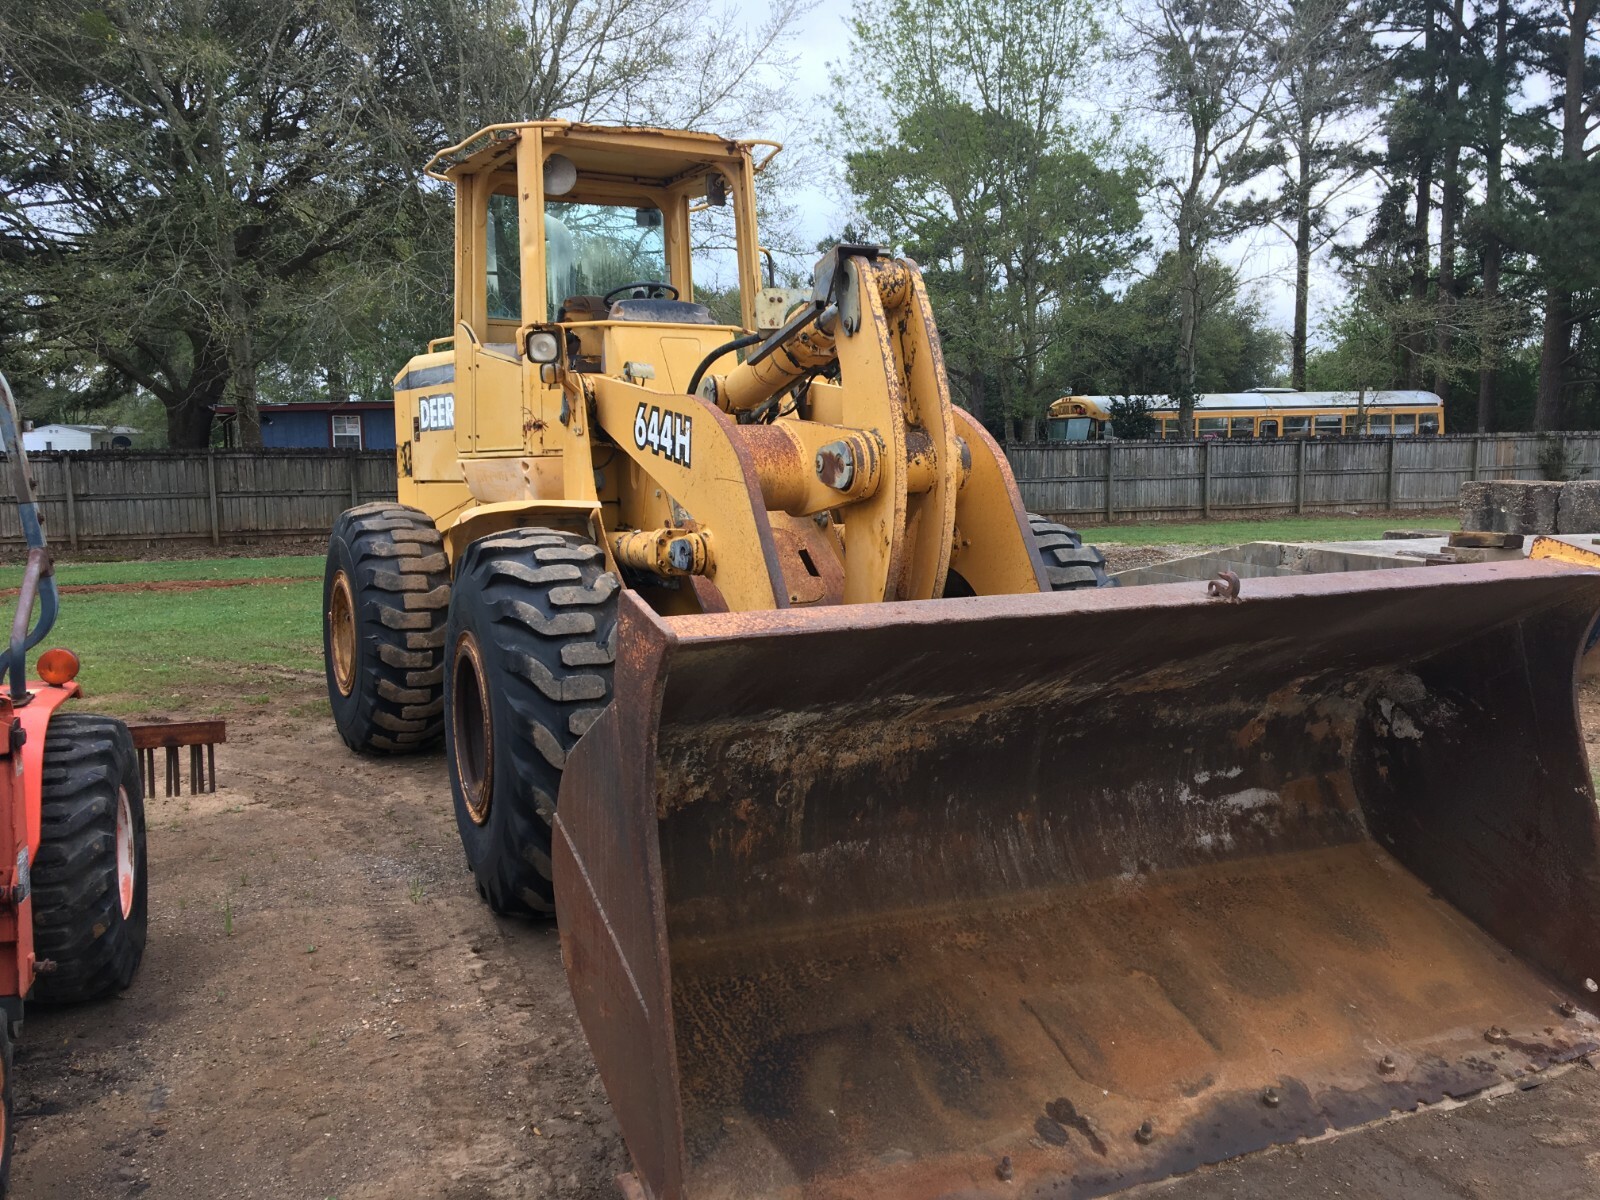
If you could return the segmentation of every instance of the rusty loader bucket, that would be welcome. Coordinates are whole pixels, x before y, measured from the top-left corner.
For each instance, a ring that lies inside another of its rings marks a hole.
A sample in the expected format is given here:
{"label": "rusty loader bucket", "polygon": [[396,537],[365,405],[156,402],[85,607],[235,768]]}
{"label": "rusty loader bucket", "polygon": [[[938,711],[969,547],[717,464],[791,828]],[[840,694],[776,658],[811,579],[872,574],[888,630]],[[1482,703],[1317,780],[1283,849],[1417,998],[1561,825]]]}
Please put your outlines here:
{"label": "rusty loader bucket", "polygon": [[1270,1146],[1500,1087],[1596,1048],[1600,1026],[1588,1010],[1600,968],[1600,830],[1574,704],[1574,664],[1600,604],[1600,571],[1531,562],[1248,581],[1240,599],[1210,598],[1201,584],[661,620],[625,595],[615,703],[573,751],[559,800],[555,867],[562,942],[577,1005],[635,1165],[624,1191],[657,1199],[1092,1197]]}

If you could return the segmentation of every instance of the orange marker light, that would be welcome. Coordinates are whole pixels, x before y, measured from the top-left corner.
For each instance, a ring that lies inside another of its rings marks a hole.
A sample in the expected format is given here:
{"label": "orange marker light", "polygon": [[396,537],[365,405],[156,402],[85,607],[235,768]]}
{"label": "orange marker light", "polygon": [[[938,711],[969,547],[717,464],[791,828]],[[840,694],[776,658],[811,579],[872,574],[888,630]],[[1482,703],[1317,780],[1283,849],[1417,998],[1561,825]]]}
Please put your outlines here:
{"label": "orange marker light", "polygon": [[79,672],[80,664],[78,657],[71,651],[63,648],[53,648],[40,655],[36,665],[37,674],[45,683],[60,686],[72,681]]}

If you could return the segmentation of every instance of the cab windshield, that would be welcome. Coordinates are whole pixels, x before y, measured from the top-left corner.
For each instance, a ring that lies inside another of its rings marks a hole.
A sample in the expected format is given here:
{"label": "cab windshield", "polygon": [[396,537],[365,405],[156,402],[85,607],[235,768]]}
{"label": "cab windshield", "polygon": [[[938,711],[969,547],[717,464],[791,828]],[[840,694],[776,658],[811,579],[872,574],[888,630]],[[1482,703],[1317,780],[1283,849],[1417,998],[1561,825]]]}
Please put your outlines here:
{"label": "cab windshield", "polygon": [[[655,207],[613,206],[578,203],[548,203],[544,216],[547,276],[547,312],[554,315],[568,298],[583,295],[601,296],[630,282],[668,282],[663,214]],[[488,316],[503,320],[520,320],[520,276],[518,206],[515,195],[495,194],[488,201],[486,255]]]}
{"label": "cab windshield", "polygon": [[582,295],[601,296],[626,284],[643,281],[668,282],[663,215],[657,208],[550,202],[546,205],[545,222],[548,312],[555,313],[567,298]]}

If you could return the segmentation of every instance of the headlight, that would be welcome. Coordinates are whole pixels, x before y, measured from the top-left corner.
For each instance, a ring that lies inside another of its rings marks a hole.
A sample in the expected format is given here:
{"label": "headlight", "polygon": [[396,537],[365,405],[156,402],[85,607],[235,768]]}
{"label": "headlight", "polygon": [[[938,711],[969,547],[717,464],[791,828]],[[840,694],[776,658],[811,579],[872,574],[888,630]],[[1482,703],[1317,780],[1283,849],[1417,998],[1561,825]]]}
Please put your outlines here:
{"label": "headlight", "polygon": [[543,363],[555,363],[559,360],[561,344],[557,334],[546,330],[533,330],[526,335],[525,350],[527,358],[534,362]]}

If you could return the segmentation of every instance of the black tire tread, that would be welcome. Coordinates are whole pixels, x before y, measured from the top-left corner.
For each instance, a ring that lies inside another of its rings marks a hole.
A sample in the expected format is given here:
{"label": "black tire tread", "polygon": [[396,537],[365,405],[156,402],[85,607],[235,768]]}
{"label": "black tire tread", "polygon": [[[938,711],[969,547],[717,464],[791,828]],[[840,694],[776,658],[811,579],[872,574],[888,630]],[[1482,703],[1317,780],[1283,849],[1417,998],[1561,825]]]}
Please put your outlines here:
{"label": "black tire tread", "polygon": [[[615,653],[617,578],[607,570],[602,550],[578,535],[550,529],[527,529],[492,535],[472,544],[463,555],[456,582],[456,603],[476,606],[489,625],[478,629],[493,687],[499,690],[514,727],[508,736],[496,725],[496,756],[504,750],[510,761],[510,771],[496,770],[491,819],[499,843],[470,861],[482,896],[497,913],[530,916],[553,916],[554,898],[550,880],[551,825],[566,755],[610,701]],[[458,822],[467,821],[458,793]]]}
{"label": "black tire tread", "polygon": [[[35,950],[38,959],[53,961],[55,968],[38,976],[32,997],[43,1004],[68,1004],[97,999],[128,987],[142,957],[147,929],[142,792],[131,735],[122,721],[90,714],[58,712],[49,723],[43,757],[40,848],[31,868]],[[117,886],[116,835],[118,789],[126,787],[134,819],[137,885],[133,912],[123,919]]]}
{"label": "black tire tread", "polygon": [[[392,501],[378,501],[347,510],[336,521],[330,541],[342,538],[355,568],[351,581],[359,636],[371,652],[359,654],[356,686],[369,710],[338,722],[341,737],[354,751],[373,754],[412,753],[436,743],[443,731],[443,695],[444,635],[450,591],[450,571],[441,534],[427,513]],[[330,700],[339,711],[326,632],[325,649]],[[332,545],[325,588],[334,573]]]}
{"label": "black tire tread", "polygon": [[1084,545],[1079,534],[1068,527],[1036,514],[1028,513],[1028,522],[1044,564],[1052,592],[1116,586],[1116,582],[1107,575],[1103,554],[1095,547]]}

